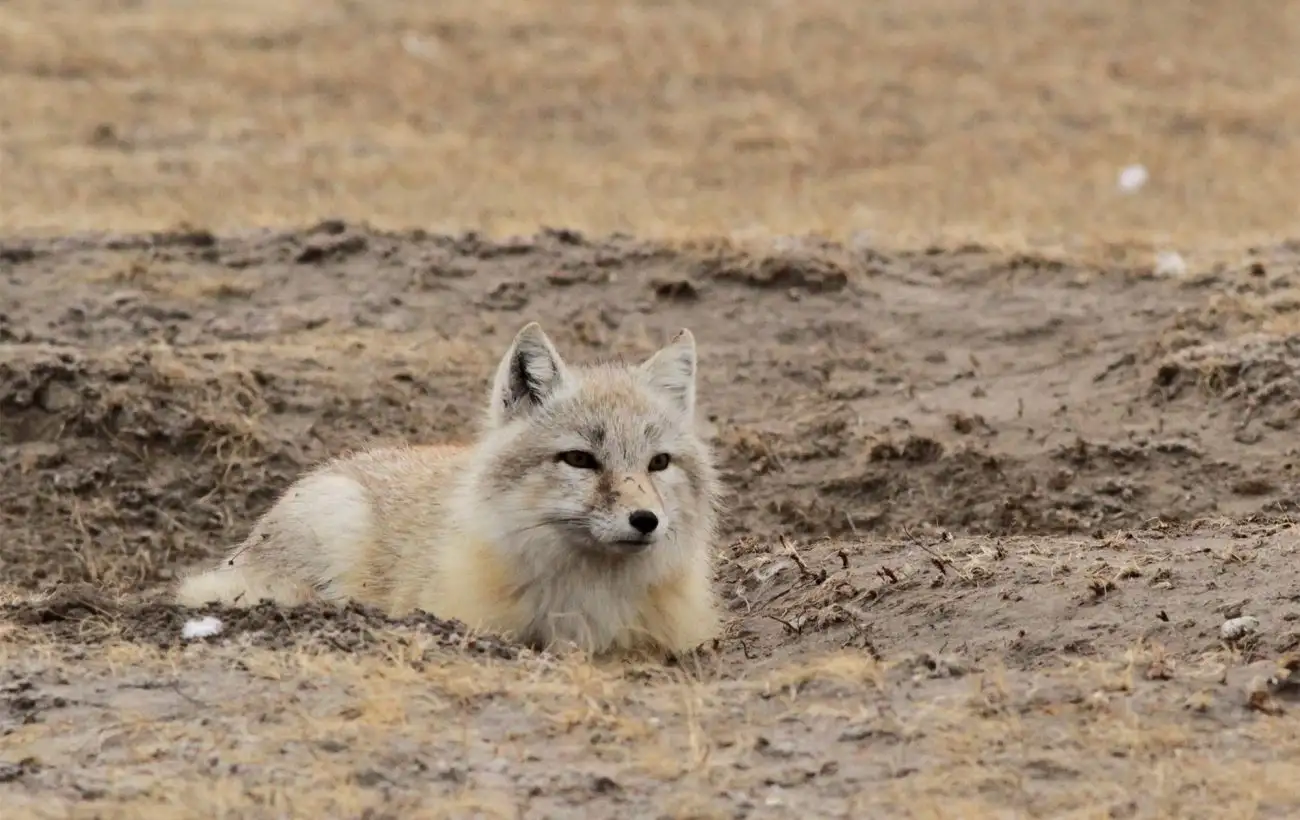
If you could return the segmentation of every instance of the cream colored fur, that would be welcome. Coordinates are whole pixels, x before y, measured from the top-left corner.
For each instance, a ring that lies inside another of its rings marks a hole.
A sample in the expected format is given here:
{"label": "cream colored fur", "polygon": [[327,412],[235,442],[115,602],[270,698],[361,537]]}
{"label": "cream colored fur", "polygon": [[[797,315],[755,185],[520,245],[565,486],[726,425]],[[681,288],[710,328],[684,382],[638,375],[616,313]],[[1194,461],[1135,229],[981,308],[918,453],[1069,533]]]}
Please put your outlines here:
{"label": "cream colored fur", "polygon": [[[521,329],[498,367],[480,436],[472,445],[383,448],[336,458],[305,474],[258,520],[246,540],[214,568],[183,580],[177,591],[177,602],[196,607],[211,602],[248,606],[267,598],[286,606],[315,600],[356,601],[378,606],[395,616],[417,609],[539,645],[569,641],[592,652],[642,648],[681,652],[715,636],[719,619],[711,581],[717,486],[711,451],[694,431],[696,359],[693,335],[685,330],[643,364],[566,365],[536,322]],[[659,521],[650,535],[642,535],[631,522],[634,509]]]}

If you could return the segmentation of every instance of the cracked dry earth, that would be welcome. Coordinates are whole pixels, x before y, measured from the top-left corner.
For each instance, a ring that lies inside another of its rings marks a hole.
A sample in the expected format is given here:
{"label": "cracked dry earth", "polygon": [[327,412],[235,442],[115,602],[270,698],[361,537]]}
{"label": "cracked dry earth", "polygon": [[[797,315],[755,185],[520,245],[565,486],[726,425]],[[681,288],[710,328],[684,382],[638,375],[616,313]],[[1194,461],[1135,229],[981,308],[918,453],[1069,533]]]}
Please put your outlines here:
{"label": "cracked dry earth", "polygon": [[[555,230],[516,240],[385,233],[333,221],[305,231],[84,236],[0,243],[0,767],[0,797],[6,818],[49,817],[711,817],[1290,817],[1300,810],[1300,733],[1289,670],[1300,639],[1294,468],[1300,412],[1299,247],[1254,248],[1232,264],[1174,279],[969,246],[891,255],[804,240],[663,244]],[[668,665],[531,654],[427,615],[392,624],[363,609],[226,612],[220,636],[183,642],[184,614],[160,598],[177,573],[234,542],[300,469],[344,448],[399,439],[432,441],[468,433],[495,361],[517,327],[538,318],[569,357],[646,352],[679,326],[691,326],[701,346],[701,400],[730,492],[718,574],[731,619],[717,644]]]}

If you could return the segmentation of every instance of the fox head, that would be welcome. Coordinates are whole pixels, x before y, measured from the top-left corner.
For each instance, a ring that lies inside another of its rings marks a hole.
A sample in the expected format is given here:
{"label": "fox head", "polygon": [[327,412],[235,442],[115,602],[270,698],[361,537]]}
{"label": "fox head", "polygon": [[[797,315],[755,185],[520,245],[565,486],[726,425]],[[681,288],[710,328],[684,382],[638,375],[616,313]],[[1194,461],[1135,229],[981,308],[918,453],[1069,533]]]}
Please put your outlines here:
{"label": "fox head", "polygon": [[477,482],[498,541],[514,544],[542,563],[580,555],[613,562],[651,555],[671,561],[694,549],[706,550],[714,522],[716,480],[711,451],[694,431],[696,363],[695,341],[689,330],[682,330],[666,345],[640,364],[567,364],[536,322],[520,329],[497,369],[486,414],[485,459]]}

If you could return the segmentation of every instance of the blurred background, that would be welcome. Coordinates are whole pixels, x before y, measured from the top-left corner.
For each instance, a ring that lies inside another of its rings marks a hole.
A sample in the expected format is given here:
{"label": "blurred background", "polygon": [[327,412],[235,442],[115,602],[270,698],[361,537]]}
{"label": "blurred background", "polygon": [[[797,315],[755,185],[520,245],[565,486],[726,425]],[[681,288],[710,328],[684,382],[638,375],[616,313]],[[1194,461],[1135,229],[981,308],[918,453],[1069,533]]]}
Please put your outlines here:
{"label": "blurred background", "polygon": [[1294,234],[1300,195],[1300,3],[1275,0],[761,0],[578,2],[551,0],[369,0],[11,0],[0,4],[0,227],[11,233],[303,224],[326,216],[368,221],[377,226],[532,233],[540,224],[653,236],[819,233],[889,246],[951,240],[1125,252],[1166,246],[1190,253]]}

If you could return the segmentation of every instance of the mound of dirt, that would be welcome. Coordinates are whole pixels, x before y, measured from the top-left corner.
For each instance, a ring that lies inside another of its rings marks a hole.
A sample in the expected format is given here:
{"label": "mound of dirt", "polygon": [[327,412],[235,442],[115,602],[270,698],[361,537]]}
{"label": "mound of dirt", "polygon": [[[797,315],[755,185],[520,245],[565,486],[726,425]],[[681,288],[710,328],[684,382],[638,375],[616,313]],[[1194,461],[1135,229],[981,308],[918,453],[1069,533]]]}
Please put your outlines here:
{"label": "mound of dirt", "polygon": [[1284,335],[1253,333],[1233,338],[1192,345],[1172,352],[1160,362],[1154,378],[1153,389],[1160,398],[1170,403],[1180,400],[1210,401],[1229,408],[1235,423],[1242,428],[1254,423],[1276,431],[1290,430],[1300,417],[1300,335]]}
{"label": "mound of dirt", "polygon": [[[776,432],[761,436],[741,432],[727,450],[729,472],[738,487],[734,512],[749,518],[775,518],[778,530],[805,536],[839,536],[926,529],[992,535],[1039,533],[1097,533],[1132,526],[1147,516],[1171,524],[1190,522],[1217,510],[1219,491],[1243,483],[1243,471],[1233,465],[1208,463],[1200,447],[1189,439],[1135,437],[1120,443],[1076,438],[1027,456],[1009,453],[980,440],[945,443],[929,436],[852,433],[842,420],[833,433],[823,426],[816,435]],[[759,504],[745,501],[745,490],[778,479],[805,490]],[[955,426],[976,425],[975,421],[958,418]],[[1174,477],[1194,474],[1192,481]]]}
{"label": "mound of dirt", "polygon": [[319,604],[284,608],[265,603],[247,608],[229,608],[212,605],[200,610],[186,609],[158,601],[131,601],[108,595],[99,587],[88,584],[66,584],[48,596],[0,607],[0,617],[24,629],[26,641],[45,638],[91,645],[122,640],[167,649],[189,642],[183,636],[183,627],[194,619],[212,615],[222,622],[219,634],[191,640],[234,641],[271,649],[316,648],[355,654],[392,652],[392,639],[409,646],[409,635],[418,634],[426,640],[425,651],[431,658],[436,651],[447,649],[501,659],[516,659],[520,647],[492,636],[469,636],[464,624],[421,613],[391,620],[376,609],[353,603],[342,606]]}
{"label": "mound of dirt", "polygon": [[265,504],[299,465],[290,446],[256,421],[270,413],[278,397],[255,373],[165,347],[103,352],[35,345],[16,348],[0,364],[0,519],[4,523],[7,551],[27,557],[21,562],[6,562],[3,580],[25,586],[40,581],[87,580],[138,585],[168,578],[176,565],[205,555],[232,531],[233,517]]}
{"label": "mound of dirt", "polygon": [[[348,449],[379,442],[463,439],[474,433],[492,366],[520,325],[539,318],[570,358],[644,355],[682,326],[694,328],[701,348],[699,400],[717,448],[727,489],[726,537],[880,535],[939,529],[971,534],[1090,533],[1225,514],[1275,515],[1289,504],[1290,456],[1232,441],[1235,423],[1221,412],[1224,397],[1268,409],[1279,430],[1291,408],[1293,342],[1240,341],[1237,348],[1187,346],[1164,361],[1150,358],[1168,324],[1182,320],[1184,337],[1210,344],[1183,320],[1204,306],[1206,293],[1131,271],[1092,271],[1058,261],[970,247],[890,255],[818,241],[653,243],[622,236],[593,239],[562,228],[510,240],[384,232],[332,220],[302,231],[261,231],[223,238],[201,231],[5,242],[13,298],[3,317],[6,346],[0,360],[0,518],[6,550],[0,581],[28,590],[67,581],[88,581],[129,591],[148,589],[227,549],[305,466]],[[1222,385],[1217,396],[1182,389],[1213,360]],[[1151,403],[1152,383],[1166,390],[1163,401]]]}

